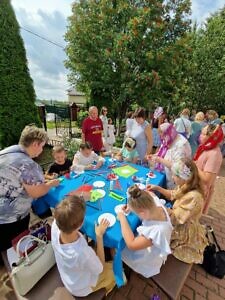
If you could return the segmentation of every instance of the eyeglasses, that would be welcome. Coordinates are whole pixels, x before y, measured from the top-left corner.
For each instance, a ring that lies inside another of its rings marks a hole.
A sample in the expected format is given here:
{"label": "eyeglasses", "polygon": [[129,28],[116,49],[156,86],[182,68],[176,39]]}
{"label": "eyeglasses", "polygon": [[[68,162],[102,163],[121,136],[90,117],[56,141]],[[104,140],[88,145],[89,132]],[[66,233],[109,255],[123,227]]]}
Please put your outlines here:
{"label": "eyeglasses", "polygon": [[105,112],[109,111],[107,109],[103,109],[104,113]]}

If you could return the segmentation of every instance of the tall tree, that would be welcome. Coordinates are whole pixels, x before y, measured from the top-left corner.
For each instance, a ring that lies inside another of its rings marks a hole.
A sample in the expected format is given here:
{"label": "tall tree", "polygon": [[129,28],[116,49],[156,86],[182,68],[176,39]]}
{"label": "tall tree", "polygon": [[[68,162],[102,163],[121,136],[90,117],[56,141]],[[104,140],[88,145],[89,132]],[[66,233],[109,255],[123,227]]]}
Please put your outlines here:
{"label": "tall tree", "polygon": [[210,17],[207,21],[201,28],[193,30],[192,37],[190,41],[190,45],[193,50],[192,56],[188,63],[190,67],[188,74],[188,87],[187,94],[194,104],[197,109],[216,109],[219,113],[224,114],[225,84],[225,7]]}
{"label": "tall tree", "polygon": [[18,142],[21,131],[26,124],[33,123],[40,124],[37,109],[35,105],[35,94],[32,80],[29,73],[23,41],[20,35],[19,28],[15,15],[9,0],[1,0],[0,5],[0,86],[0,147],[4,147]]}
{"label": "tall tree", "polygon": [[67,52],[68,58],[66,65],[70,71],[69,80],[83,91],[88,92],[93,103],[104,104],[112,107],[119,115],[120,119],[124,116],[126,109],[130,104],[135,102],[140,105],[151,106],[154,102],[168,105],[168,101],[177,103],[179,99],[179,94],[184,74],[182,62],[186,51],[186,34],[190,29],[190,0],[169,0],[165,2],[161,0],[101,0],[97,1],[83,0],[73,4],[73,13],[69,20],[69,25],[66,37],[68,43]]}

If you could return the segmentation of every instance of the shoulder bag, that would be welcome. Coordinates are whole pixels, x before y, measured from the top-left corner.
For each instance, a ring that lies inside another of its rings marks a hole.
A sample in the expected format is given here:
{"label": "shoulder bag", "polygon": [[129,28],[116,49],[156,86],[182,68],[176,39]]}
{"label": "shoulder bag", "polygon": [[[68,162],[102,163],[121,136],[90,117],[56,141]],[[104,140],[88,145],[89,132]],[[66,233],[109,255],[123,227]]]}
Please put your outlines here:
{"label": "shoulder bag", "polygon": [[206,235],[208,239],[209,243],[209,245],[205,248],[204,252],[204,256],[202,266],[205,270],[207,272],[213,276],[217,277],[221,279],[224,277],[225,273],[225,251],[221,249],[218,243],[212,228],[211,226],[207,226],[207,233]]}
{"label": "shoulder bag", "polygon": [[[55,258],[52,246],[50,241],[45,241],[31,235],[26,235],[21,238],[18,243],[16,249],[17,254],[20,258],[16,265],[12,267],[11,277],[14,286],[16,290],[22,296],[32,289],[35,284],[54,266],[55,262]],[[24,252],[26,257],[20,257],[20,245],[22,241],[26,240],[27,238],[27,243],[26,243]],[[27,251],[31,242],[36,242],[37,246],[29,253]]]}

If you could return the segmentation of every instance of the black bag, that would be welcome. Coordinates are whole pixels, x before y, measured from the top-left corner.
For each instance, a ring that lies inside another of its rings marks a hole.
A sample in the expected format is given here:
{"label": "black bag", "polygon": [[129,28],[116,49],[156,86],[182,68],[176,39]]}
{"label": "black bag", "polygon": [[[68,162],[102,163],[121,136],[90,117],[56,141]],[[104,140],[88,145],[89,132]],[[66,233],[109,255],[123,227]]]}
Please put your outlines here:
{"label": "black bag", "polygon": [[215,235],[211,226],[207,226],[207,235],[206,233],[209,243],[209,245],[205,248],[204,252],[204,256],[202,266],[206,272],[207,272],[213,276],[217,277],[221,279],[224,277],[225,273],[225,251],[221,249],[216,239]]}

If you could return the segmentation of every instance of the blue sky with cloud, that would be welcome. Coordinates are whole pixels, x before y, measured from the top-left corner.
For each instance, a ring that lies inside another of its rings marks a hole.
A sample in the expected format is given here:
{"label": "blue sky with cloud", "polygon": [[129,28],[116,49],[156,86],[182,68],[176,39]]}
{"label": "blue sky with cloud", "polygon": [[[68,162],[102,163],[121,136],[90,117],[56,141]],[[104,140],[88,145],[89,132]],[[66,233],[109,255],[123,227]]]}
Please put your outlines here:
{"label": "blue sky with cloud", "polygon": [[[30,72],[34,82],[36,94],[39,99],[48,99],[67,100],[67,94],[66,90],[70,87],[67,81],[67,71],[64,66],[64,62],[66,58],[65,52],[61,48],[47,42],[21,29],[21,34],[25,45]],[[64,47],[65,47],[64,35],[66,31],[67,22],[67,18],[71,13],[71,6],[74,1],[70,0],[10,0],[15,11],[17,19],[21,27],[23,27],[44,37]],[[199,24],[203,23],[209,15],[225,5],[225,0],[192,0],[192,19]]]}

